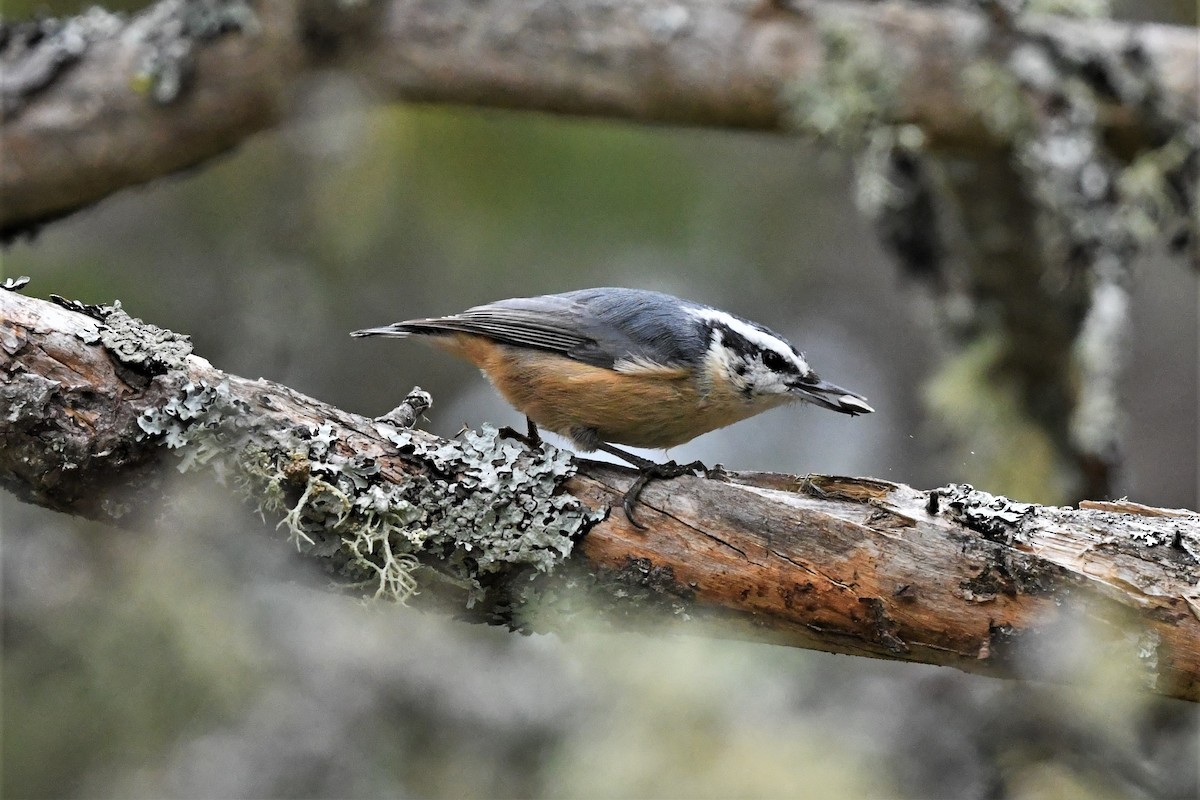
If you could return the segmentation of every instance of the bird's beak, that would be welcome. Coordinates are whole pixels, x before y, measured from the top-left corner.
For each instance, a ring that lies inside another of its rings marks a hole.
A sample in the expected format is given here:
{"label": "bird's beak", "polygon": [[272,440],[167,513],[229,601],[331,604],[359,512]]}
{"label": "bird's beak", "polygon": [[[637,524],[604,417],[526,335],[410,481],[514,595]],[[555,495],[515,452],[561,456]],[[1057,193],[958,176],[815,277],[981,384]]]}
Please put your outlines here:
{"label": "bird's beak", "polygon": [[792,384],[789,392],[800,399],[835,411],[853,416],[861,414],[872,413],[874,410],[862,396],[831,383],[819,379],[814,382],[807,382]]}

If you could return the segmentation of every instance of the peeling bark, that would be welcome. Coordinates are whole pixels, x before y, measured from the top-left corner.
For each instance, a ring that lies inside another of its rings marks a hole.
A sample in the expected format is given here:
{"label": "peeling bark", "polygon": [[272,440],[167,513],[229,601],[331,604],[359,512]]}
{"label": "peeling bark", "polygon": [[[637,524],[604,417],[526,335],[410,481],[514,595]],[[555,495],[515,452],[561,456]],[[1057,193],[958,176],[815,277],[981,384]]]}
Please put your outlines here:
{"label": "peeling bark", "polygon": [[[30,502],[123,525],[136,518],[127,509],[163,504],[163,475],[181,463],[202,471],[218,467],[242,482],[270,475],[279,503],[263,503],[271,490],[255,491],[262,509],[289,524],[296,545],[310,556],[352,566],[340,544],[365,542],[344,521],[399,520],[370,541],[383,549],[359,552],[386,578],[424,580],[450,590],[473,581],[474,617],[517,627],[544,627],[575,610],[599,608],[616,621],[646,615],[713,622],[730,635],[834,652],[946,665],[994,676],[1072,680],[1071,674],[1033,673],[1022,653],[1053,634],[1055,622],[1069,612],[1080,614],[1102,632],[1103,657],[1125,657],[1136,663],[1151,692],[1200,701],[1200,515],[1117,503],[1074,509],[1018,503],[958,484],[929,492],[877,479],[734,473],[721,480],[688,477],[651,483],[642,495],[640,532],[620,512],[620,498],[634,476],[622,467],[567,459],[556,451],[531,452],[515,443],[475,435],[473,448],[336,409],[266,380],[250,381],[220,371],[187,350],[182,338],[95,307],[58,305],[0,290],[0,483]],[[537,507],[538,541],[524,541],[503,524],[471,527],[475,557],[464,559],[438,526],[460,524],[445,509],[465,509],[485,488],[475,477],[500,460],[509,466],[486,474],[518,494],[494,494],[487,513],[503,514],[528,502]],[[489,569],[482,554],[502,553]],[[405,494],[417,481],[425,493]]]}

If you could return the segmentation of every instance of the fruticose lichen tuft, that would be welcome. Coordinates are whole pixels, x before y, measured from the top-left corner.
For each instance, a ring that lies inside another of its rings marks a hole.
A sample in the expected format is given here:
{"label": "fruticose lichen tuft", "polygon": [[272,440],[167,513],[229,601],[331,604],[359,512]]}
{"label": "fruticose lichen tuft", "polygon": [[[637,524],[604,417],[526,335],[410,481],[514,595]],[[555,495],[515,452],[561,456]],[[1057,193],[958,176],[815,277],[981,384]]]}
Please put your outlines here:
{"label": "fruticose lichen tuft", "polygon": [[446,441],[381,424],[378,429],[398,447],[402,457],[423,467],[398,484],[383,480],[375,460],[352,453],[339,442],[331,425],[303,426],[284,433],[251,422],[248,405],[232,393],[228,385],[211,386],[189,383],[167,403],[140,416],[141,429],[181,452],[180,470],[212,468],[221,479],[234,475],[236,485],[264,514],[284,511],[280,523],[300,552],[326,559],[341,583],[379,598],[406,601],[418,588],[412,573],[423,565],[468,588],[468,607],[481,598],[491,577],[525,571],[546,573],[571,553],[574,537],[603,516],[556,489],[575,471],[568,453],[546,445],[537,453],[505,439],[494,429],[466,433],[461,440]]}

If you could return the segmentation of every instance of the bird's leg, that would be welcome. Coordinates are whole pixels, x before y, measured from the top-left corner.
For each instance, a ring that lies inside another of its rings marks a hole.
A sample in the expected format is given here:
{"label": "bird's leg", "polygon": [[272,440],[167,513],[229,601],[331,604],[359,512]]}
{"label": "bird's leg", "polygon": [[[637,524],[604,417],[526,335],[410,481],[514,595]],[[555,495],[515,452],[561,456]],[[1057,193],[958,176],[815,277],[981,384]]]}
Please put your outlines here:
{"label": "bird's leg", "polygon": [[527,438],[531,446],[538,447],[542,444],[542,439],[537,425],[530,417],[526,416],[527,428]]}
{"label": "bird's leg", "polygon": [[519,433],[510,426],[506,426],[500,429],[499,433],[502,437],[516,440],[521,442],[531,449],[539,449],[543,441],[540,435],[537,425],[532,419],[526,416],[527,426],[527,433],[523,435]]}
{"label": "bird's leg", "polygon": [[699,460],[687,464],[681,465],[672,460],[664,464],[660,464],[608,444],[602,442],[597,444],[596,448],[625,460],[639,470],[639,475],[624,495],[622,505],[628,519],[638,530],[645,530],[645,526],[636,519],[633,509],[643,489],[653,479],[671,479],[687,474],[709,474],[709,469]]}

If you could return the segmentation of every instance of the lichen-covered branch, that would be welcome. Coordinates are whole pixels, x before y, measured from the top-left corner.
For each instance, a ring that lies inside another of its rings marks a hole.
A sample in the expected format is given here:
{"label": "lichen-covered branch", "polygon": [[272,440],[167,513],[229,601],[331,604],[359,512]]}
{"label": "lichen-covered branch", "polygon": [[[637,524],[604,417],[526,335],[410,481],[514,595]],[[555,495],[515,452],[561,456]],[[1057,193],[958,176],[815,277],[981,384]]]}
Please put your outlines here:
{"label": "lichen-covered branch", "polygon": [[[1118,495],[1124,424],[1119,395],[1123,368],[1129,357],[1131,266],[1140,251],[1162,245],[1193,255],[1200,240],[1200,123],[1193,102],[1175,103],[1136,41],[1104,44],[1065,41],[1040,31],[1010,5],[980,2],[993,10],[981,32],[988,57],[971,63],[963,75],[963,86],[971,86],[984,121],[1004,148],[955,153],[931,149],[921,129],[885,119],[868,119],[860,138],[865,141],[859,169],[859,204],[877,223],[882,239],[904,270],[929,288],[950,352],[928,390],[934,413],[965,451],[980,449],[993,455],[978,462],[977,478],[1050,503]],[[1135,144],[1114,135],[1103,119],[1113,105],[1137,112],[1144,136]]]}
{"label": "lichen-covered branch", "polygon": [[220,371],[192,353],[186,338],[139,322],[117,308],[38,300],[0,289],[0,483],[29,502],[122,525],[143,524],[170,495],[167,475],[179,469],[214,475],[280,526],[279,542],[321,562],[341,584],[366,595],[456,603],[477,619],[528,629],[555,628],[577,613],[600,613],[626,626],[643,617],[708,622],[727,634],[835,652],[941,664],[990,675],[1072,679],[1071,674],[1031,673],[1019,657],[1067,613],[1081,614],[1102,633],[1104,657],[1129,657],[1154,692],[1200,701],[1200,515],[1116,504],[1079,509],[1032,506],[957,485],[929,492],[873,479],[752,474],[653,482],[642,495],[645,532],[635,529],[619,510],[619,498],[633,477],[625,468],[578,460],[548,446],[534,452],[489,430],[449,442],[405,426],[429,401],[417,391],[387,420],[372,420],[334,408],[265,380],[249,381]]}
{"label": "lichen-covered branch", "polygon": [[[490,433],[447,442],[389,422],[378,423],[341,412],[264,381],[248,381],[219,371],[191,355],[187,339],[135,320],[119,308],[30,300],[5,291],[0,397],[9,414],[0,438],[0,482],[23,498],[56,509],[108,521],[139,520],[163,501],[163,474],[176,465],[180,471],[208,470],[279,523],[296,549],[322,559],[340,583],[403,602],[414,591],[418,554],[467,591],[471,601],[483,596],[492,575],[548,569],[571,550],[573,537],[598,517],[571,497],[553,490],[574,472],[567,452],[533,454]],[[428,396],[418,390],[408,404],[418,409]],[[151,475],[144,487],[130,482]]]}
{"label": "lichen-covered branch", "polygon": [[296,17],[286,2],[263,2],[255,12],[248,5],[163,1],[129,19],[94,8],[79,18],[4,25],[0,55],[0,129],[5,151],[0,163],[0,233],[7,238],[91,204],[120,189],[164,176],[226,151],[253,134],[280,121],[285,98],[303,54],[297,47]]}
{"label": "lichen-covered branch", "polygon": [[[995,58],[986,15],[953,8],[822,0],[810,2],[632,0],[615,6],[607,0],[581,0],[568,6],[505,0],[480,4],[465,0],[380,0],[358,4],[163,0],[129,19],[95,10],[75,19],[4,26],[0,40],[0,109],[6,154],[0,165],[0,235],[11,236],[111,194],[213,157],[283,118],[289,97],[312,67],[336,66],[365,77],[380,97],[408,101],[460,103],[612,117],[637,121],[839,134],[873,120],[918,126],[931,148],[973,151],[1005,141],[994,118],[1007,105],[992,103],[970,77]],[[1084,63],[1087,76],[1107,86],[1125,54],[1135,53],[1163,106],[1194,120],[1200,84],[1196,67],[1200,52],[1193,29],[1031,17],[1020,22],[1025,33]],[[1135,150],[1148,140],[1146,110],[1116,90],[1104,95],[1097,124]],[[871,52],[881,70],[857,57]]]}

